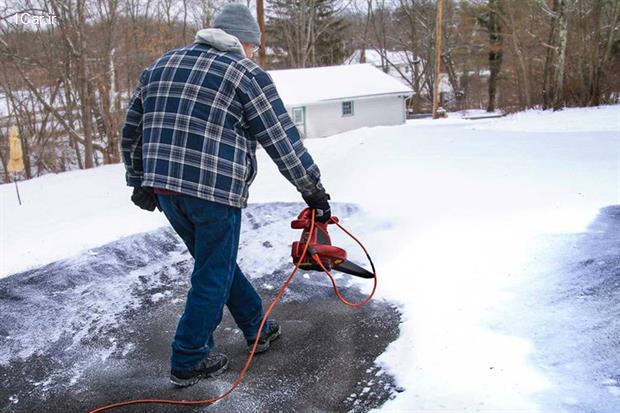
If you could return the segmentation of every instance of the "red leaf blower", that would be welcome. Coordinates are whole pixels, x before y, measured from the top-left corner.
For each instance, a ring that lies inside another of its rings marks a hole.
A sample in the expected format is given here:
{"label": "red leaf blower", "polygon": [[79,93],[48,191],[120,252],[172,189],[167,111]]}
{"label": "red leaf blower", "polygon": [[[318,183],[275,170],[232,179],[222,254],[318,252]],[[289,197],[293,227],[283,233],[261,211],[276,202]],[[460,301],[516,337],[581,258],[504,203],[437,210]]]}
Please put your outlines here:
{"label": "red leaf blower", "polygon": [[324,223],[314,221],[314,232],[311,227],[312,219],[312,211],[309,207],[301,212],[297,218],[291,222],[292,229],[303,229],[300,241],[293,242],[291,255],[294,263],[298,263],[302,258],[303,251],[308,243],[307,253],[298,267],[305,270],[325,271],[324,269],[331,270],[335,270],[359,277],[369,279],[374,278],[375,271],[373,263],[368,254],[366,254],[372,267],[373,271],[371,272],[360,266],[348,260],[346,251],[342,248],[332,245],[330,236],[327,228],[329,224],[335,224],[352,236],[340,226],[338,218],[334,216]]}

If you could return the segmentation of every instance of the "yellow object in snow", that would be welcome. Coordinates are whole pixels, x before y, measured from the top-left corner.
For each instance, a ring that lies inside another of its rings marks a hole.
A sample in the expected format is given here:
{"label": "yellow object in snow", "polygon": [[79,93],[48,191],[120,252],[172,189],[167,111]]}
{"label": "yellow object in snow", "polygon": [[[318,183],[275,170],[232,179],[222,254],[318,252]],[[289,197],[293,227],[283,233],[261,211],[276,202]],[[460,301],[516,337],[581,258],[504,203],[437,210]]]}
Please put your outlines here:
{"label": "yellow object in snow", "polygon": [[16,126],[12,126],[9,133],[10,153],[10,159],[7,168],[8,171],[12,173],[20,172],[24,170],[23,154],[18,130]]}

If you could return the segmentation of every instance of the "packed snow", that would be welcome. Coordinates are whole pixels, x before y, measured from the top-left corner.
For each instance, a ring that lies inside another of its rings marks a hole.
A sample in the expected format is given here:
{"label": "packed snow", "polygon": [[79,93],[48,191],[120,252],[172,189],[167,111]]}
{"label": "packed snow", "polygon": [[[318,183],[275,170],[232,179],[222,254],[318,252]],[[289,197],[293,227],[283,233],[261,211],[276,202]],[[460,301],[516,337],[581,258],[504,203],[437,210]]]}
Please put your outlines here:
{"label": "packed snow", "polygon": [[[541,236],[574,234],[584,231],[603,207],[620,204],[620,105],[586,109],[569,109],[556,113],[530,111],[502,118],[472,121],[456,119],[410,121],[402,126],[365,128],[318,140],[305,142],[322,171],[323,181],[334,202],[358,203],[363,211],[344,224],[364,241],[378,268],[379,286],[376,298],[398,303],[403,317],[400,336],[377,361],[386,372],[394,376],[401,391],[380,409],[388,411],[574,411],[586,396],[571,390],[581,385],[579,373],[559,380],[535,361],[537,349],[527,326],[512,333],[497,318],[513,309],[523,311],[522,320],[543,320],[533,324],[544,329],[544,318],[516,301],[547,263],[543,257],[555,255],[554,243],[540,242]],[[18,183],[24,205],[18,206],[13,183],[0,186],[2,209],[0,228],[2,248],[1,277],[80,253],[122,237],[168,225],[162,214],[143,212],[131,204],[120,164],[49,176]],[[250,203],[300,201],[297,191],[280,176],[274,164],[260,151],[258,176],[251,189]],[[619,377],[603,377],[595,384],[607,392],[596,411],[605,412],[620,411]],[[293,240],[299,235],[286,227],[291,217],[287,217],[273,240]],[[338,244],[344,245],[361,262],[363,256],[347,238],[334,234]],[[275,247],[270,258],[277,262],[288,259],[289,249]],[[368,292],[369,284],[359,279],[360,289]],[[249,275],[260,278],[259,270]]]}

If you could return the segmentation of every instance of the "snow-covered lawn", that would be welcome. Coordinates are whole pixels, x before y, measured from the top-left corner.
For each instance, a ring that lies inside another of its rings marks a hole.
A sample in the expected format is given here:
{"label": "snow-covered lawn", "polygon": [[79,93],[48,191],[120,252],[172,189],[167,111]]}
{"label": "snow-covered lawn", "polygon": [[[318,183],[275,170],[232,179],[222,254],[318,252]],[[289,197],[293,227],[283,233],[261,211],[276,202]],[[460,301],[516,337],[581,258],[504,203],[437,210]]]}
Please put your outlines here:
{"label": "snow-covered lawn", "polygon": [[[357,202],[365,213],[345,225],[362,239],[375,259],[379,275],[378,297],[399,303],[403,314],[400,336],[378,360],[406,390],[383,406],[387,411],[420,410],[467,411],[544,411],[539,397],[554,386],[553,380],[529,358],[534,348],[527,337],[511,336],[492,327],[493,313],[505,310],[523,290],[533,272],[531,257],[544,255],[546,246],[534,241],[538,235],[582,232],[604,206],[620,204],[620,105],[587,109],[569,109],[558,113],[526,112],[499,119],[469,121],[456,118],[410,121],[403,126],[366,128],[306,143],[322,171],[324,183],[334,202]],[[161,213],[144,213],[129,202],[130,189],[124,186],[123,166],[115,165],[89,170],[50,175],[19,184],[24,205],[18,207],[14,185],[0,185],[1,207],[0,239],[2,247],[0,277],[79,253],[127,235],[168,225]],[[280,175],[262,150],[259,154],[259,175],[251,189],[250,202],[300,201],[298,194]],[[292,230],[272,235],[293,241],[299,234]],[[614,397],[611,391],[608,406],[620,406],[620,390]],[[341,236],[334,237],[354,254],[354,245]],[[281,259],[289,250],[273,251]],[[362,290],[369,286],[360,280]]]}

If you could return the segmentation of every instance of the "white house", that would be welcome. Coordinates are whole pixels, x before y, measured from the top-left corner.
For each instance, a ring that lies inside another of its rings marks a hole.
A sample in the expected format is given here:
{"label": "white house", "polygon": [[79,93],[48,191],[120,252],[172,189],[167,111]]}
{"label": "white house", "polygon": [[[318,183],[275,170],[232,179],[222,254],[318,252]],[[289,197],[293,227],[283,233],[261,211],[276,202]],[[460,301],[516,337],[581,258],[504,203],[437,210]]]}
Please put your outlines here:
{"label": "white house", "polygon": [[313,68],[280,70],[269,71],[286,108],[294,122],[305,137],[322,137],[366,126],[390,125],[403,124],[406,119],[405,100],[411,96],[411,90],[400,82],[369,64],[359,64]]}

